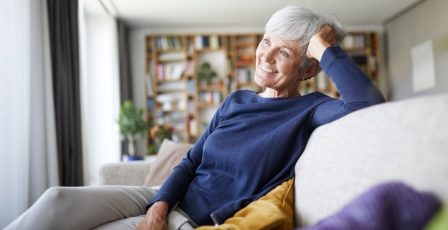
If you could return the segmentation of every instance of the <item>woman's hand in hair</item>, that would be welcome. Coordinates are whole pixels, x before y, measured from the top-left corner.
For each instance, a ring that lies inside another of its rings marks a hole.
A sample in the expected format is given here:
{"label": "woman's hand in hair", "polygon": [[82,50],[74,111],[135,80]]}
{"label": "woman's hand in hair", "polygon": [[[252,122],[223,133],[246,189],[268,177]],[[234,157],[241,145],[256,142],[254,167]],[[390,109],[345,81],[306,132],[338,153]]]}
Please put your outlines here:
{"label": "woman's hand in hair", "polygon": [[327,48],[335,44],[336,42],[335,36],[333,30],[329,25],[325,25],[320,31],[312,36],[309,43],[306,54],[308,58],[313,58],[319,61],[320,63],[323,54],[326,49]]}

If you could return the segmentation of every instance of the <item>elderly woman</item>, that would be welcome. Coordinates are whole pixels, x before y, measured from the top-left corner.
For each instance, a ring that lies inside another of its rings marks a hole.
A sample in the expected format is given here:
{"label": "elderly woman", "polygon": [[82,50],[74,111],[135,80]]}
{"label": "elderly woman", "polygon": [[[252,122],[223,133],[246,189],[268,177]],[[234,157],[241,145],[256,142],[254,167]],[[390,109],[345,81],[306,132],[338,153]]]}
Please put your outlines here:
{"label": "elderly woman", "polygon": [[[335,120],[353,111],[384,101],[383,97],[368,79],[336,44],[342,40],[344,33],[337,23],[303,8],[290,6],[275,13],[267,23],[265,34],[256,51],[256,69],[254,79],[257,84],[266,89],[261,93],[244,90],[233,93],[224,101],[215,114],[209,126],[183,160],[176,168],[157,194],[149,203],[149,209],[141,227],[154,225],[162,226],[170,209],[177,203],[198,225],[218,224],[222,223],[240,209],[268,192],[278,185],[294,176],[294,166],[303,151],[312,131],[319,126]],[[299,82],[317,75],[320,67],[332,78],[344,100],[338,100],[319,93],[300,95],[298,88]]]}
{"label": "elderly woman", "polygon": [[[198,225],[221,224],[239,210],[267,193],[280,184],[294,177],[294,165],[302,153],[311,134],[318,126],[328,123],[356,110],[385,101],[383,96],[340,48],[337,43],[342,40],[344,33],[338,23],[301,7],[289,6],[275,13],[267,23],[265,34],[256,51],[256,69],[254,79],[257,84],[266,89],[260,93],[244,90],[233,93],[222,103],[212,119],[209,126],[156,194],[146,188],[110,188],[108,192],[104,189],[86,188],[49,190],[28,212],[40,212],[39,217],[47,228],[54,228],[59,222],[61,228],[89,228],[121,218],[146,214],[135,221],[139,229],[163,229],[167,227],[168,215],[174,208]],[[321,67],[335,84],[342,96],[342,100],[335,99],[318,92],[300,96],[298,89],[299,82],[315,76]],[[30,225],[33,214],[26,213],[9,227],[25,228],[37,225]],[[50,208],[56,216],[50,217],[46,216],[44,207],[55,206]],[[60,197],[74,197],[63,199],[62,204],[51,204]],[[152,198],[146,206],[146,201],[152,194]],[[73,207],[73,214],[66,214]]]}

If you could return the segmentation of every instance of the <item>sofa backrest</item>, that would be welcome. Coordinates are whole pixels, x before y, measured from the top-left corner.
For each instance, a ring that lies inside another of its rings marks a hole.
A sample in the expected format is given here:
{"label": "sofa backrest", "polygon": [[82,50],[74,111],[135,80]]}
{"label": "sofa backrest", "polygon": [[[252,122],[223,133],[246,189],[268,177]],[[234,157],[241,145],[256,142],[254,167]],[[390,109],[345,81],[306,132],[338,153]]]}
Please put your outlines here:
{"label": "sofa backrest", "polygon": [[336,121],[320,127],[314,131],[303,154],[296,165],[295,172],[296,176],[295,187],[295,206],[296,224],[305,226],[313,224],[337,211],[354,198],[378,183],[389,181],[401,181],[418,190],[433,192],[444,201],[448,202],[448,94],[443,94],[380,104],[350,114]]}

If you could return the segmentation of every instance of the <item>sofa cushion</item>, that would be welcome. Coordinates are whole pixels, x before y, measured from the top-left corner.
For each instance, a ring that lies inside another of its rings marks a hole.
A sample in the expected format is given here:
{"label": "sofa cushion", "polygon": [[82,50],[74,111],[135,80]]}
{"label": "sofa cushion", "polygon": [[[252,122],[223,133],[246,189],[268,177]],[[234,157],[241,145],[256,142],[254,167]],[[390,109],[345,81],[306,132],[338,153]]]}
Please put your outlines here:
{"label": "sofa cushion", "polygon": [[181,161],[188,151],[192,146],[191,144],[181,143],[176,143],[172,141],[165,139],[162,143],[156,158],[151,167],[149,173],[145,179],[144,186],[150,187],[154,186],[158,186],[162,184],[167,178],[171,173],[174,167]]}
{"label": "sofa cushion", "polygon": [[293,228],[293,188],[294,179],[287,180],[259,199],[254,201],[236,213],[222,224],[217,226],[203,226],[196,229],[200,230],[233,230],[256,229],[288,230]]}
{"label": "sofa cushion", "polygon": [[342,209],[335,214],[310,227],[301,228],[295,230],[315,230],[338,229],[360,229],[364,230],[389,229],[422,230],[437,211],[441,205],[438,199],[431,193],[417,191],[403,183],[399,182],[387,182],[375,186],[364,193],[352,201]]}
{"label": "sofa cushion", "polygon": [[401,181],[419,190],[433,192],[444,201],[448,201],[448,166],[448,94],[422,97],[401,101],[385,103],[357,111],[331,123],[320,127],[314,131],[303,154],[296,165],[295,172],[296,181],[295,186],[295,197],[296,223],[307,226],[313,224],[335,212],[361,193],[376,184],[389,180]]}

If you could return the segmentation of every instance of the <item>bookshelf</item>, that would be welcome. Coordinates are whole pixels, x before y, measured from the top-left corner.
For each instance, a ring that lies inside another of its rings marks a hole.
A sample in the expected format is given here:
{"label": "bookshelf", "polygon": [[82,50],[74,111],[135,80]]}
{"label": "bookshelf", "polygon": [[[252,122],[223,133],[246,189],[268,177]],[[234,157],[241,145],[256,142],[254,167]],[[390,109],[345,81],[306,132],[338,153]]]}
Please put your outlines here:
{"label": "bookshelf", "polygon": [[[255,68],[255,52],[263,34],[155,34],[146,36],[146,60],[145,64],[146,72],[146,118],[149,126],[169,124],[173,130],[175,141],[193,143],[207,126],[212,116],[220,104],[231,92],[241,89],[248,89],[260,92],[262,89],[256,85],[253,79]],[[378,82],[379,60],[378,35],[374,32],[350,32],[346,39],[340,45],[367,75],[376,83]],[[320,91],[330,96],[339,97],[336,87],[322,71],[318,76],[302,83],[299,87],[301,94],[306,94],[316,91]],[[206,62],[216,74],[216,77],[209,79],[200,79],[198,73]]]}
{"label": "bookshelf", "polygon": [[231,37],[232,41],[232,50],[231,54],[232,54],[233,69],[233,73],[235,82],[234,89],[238,90],[241,89],[247,89],[260,92],[261,88],[257,86],[253,80],[255,69],[255,55],[256,49],[259,43],[262,38],[262,34],[253,34],[251,35],[235,35]]}
{"label": "bookshelf", "polygon": [[[238,57],[236,47],[233,42],[246,37],[254,38],[256,35],[209,34],[176,35],[162,34],[164,35],[146,35],[146,97],[147,103],[146,116],[149,126],[169,124],[172,128],[177,141],[188,142],[194,142],[208,124],[212,116],[223,100],[230,92],[240,88],[240,85],[235,84],[235,73],[234,68]],[[216,72],[216,77],[209,79],[198,79],[198,72],[204,63],[210,65],[212,70]],[[245,48],[254,52],[258,41],[253,40],[251,44],[245,44]]]}

